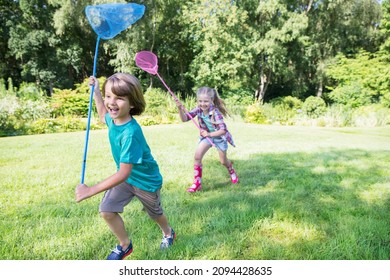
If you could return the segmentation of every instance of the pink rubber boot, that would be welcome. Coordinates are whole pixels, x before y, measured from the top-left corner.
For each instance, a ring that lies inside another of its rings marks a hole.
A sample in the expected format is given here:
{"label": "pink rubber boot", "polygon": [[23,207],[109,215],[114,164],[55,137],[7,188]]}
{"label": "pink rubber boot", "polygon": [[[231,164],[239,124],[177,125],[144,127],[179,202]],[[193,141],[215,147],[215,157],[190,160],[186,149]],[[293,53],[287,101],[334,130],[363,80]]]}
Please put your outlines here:
{"label": "pink rubber boot", "polygon": [[229,173],[231,178],[231,182],[234,184],[238,183],[238,177],[235,170],[234,169],[232,164],[232,162],[228,168]]}
{"label": "pink rubber boot", "polygon": [[199,165],[195,164],[194,167],[194,181],[192,185],[187,189],[187,192],[191,192],[192,193],[198,191],[200,191],[202,188],[201,182],[202,176],[202,165]]}

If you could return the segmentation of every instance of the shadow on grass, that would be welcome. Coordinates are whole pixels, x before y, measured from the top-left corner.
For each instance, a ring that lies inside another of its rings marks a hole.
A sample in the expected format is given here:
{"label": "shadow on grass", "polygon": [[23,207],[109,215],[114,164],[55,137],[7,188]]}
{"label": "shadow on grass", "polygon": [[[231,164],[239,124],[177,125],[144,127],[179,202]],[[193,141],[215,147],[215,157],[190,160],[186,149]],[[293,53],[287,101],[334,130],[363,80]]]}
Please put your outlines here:
{"label": "shadow on grass", "polygon": [[[389,187],[390,151],[368,151],[356,150],[325,150],[313,153],[254,154],[247,160],[234,160],[240,180],[239,185],[231,185],[226,169],[215,158],[204,161],[204,190],[194,194],[185,193],[185,188],[177,187],[185,180],[165,181],[163,192],[163,204],[172,225],[175,229],[178,237],[173,247],[163,253],[158,250],[161,233],[158,227],[141,209],[140,203],[131,203],[123,214],[126,225],[134,238],[135,251],[129,259],[229,259],[233,260],[246,259],[368,259],[390,259],[390,192]],[[5,218],[2,234],[10,239],[0,241],[1,245],[25,243],[23,247],[28,254],[15,253],[14,259],[104,259],[116,240],[99,216],[97,209],[100,196],[77,205],[73,202],[73,191],[66,191],[66,202],[56,195],[40,204],[35,203],[31,196],[31,204],[19,206],[18,216],[10,220]],[[23,224],[24,232],[16,232],[15,224]],[[58,242],[62,242],[61,251],[57,254]],[[51,192],[61,192],[61,188],[53,188]],[[3,256],[9,256],[5,250]]]}
{"label": "shadow on grass", "polygon": [[[180,201],[175,205],[166,204],[177,227],[179,239],[170,257],[178,259],[390,259],[389,215],[390,203],[389,181],[390,151],[367,152],[362,150],[325,150],[318,153],[253,154],[249,160],[236,160],[235,164],[240,180],[238,185],[232,186],[225,168],[215,159],[204,162],[204,189],[200,193],[179,195],[175,198]],[[168,257],[156,254],[148,257],[159,259]]]}

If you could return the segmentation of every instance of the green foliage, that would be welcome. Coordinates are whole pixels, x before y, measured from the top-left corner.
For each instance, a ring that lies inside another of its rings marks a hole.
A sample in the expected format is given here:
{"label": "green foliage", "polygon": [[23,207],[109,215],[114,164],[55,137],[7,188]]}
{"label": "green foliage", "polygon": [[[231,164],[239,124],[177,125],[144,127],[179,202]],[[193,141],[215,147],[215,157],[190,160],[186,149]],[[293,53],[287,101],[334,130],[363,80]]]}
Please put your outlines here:
{"label": "green foliage", "polygon": [[[28,123],[24,129],[26,134],[42,134],[49,133],[68,132],[85,130],[87,125],[87,120],[68,116],[62,116],[54,119],[52,118],[42,118],[32,122]],[[93,118],[91,121],[90,128],[91,130],[104,128],[105,126],[96,122]]]}
{"label": "green foliage", "polygon": [[267,119],[263,111],[263,107],[260,104],[256,103],[255,104],[249,105],[245,111],[244,120],[249,123],[264,124],[268,123]]}
{"label": "green foliage", "polygon": [[30,83],[22,82],[17,92],[17,96],[22,99],[25,100],[41,100],[45,98],[46,98],[45,92],[39,87],[34,83]]}
{"label": "green foliage", "polygon": [[365,105],[372,104],[372,94],[367,88],[363,88],[361,84],[356,81],[351,84],[337,87],[336,89],[329,93],[328,98],[329,96],[330,100],[337,104],[340,104],[352,108],[356,108]]}
{"label": "green foliage", "polygon": [[247,106],[253,104],[254,100],[252,95],[251,94],[250,90],[236,89],[238,90],[232,90],[222,96],[223,99],[230,114],[233,115],[241,116],[243,118],[245,117],[245,113],[246,109]]}
{"label": "green foliage", "polygon": [[[89,101],[91,92],[91,89],[88,84],[88,77],[82,83],[74,85],[77,87],[73,90],[69,89],[60,90],[55,88],[51,100],[50,98],[50,103],[52,110],[52,115],[54,118],[62,116],[69,117],[79,117],[84,118],[88,116]],[[99,77],[98,79],[101,87],[106,79],[105,77]],[[95,114],[97,113],[95,105],[92,108],[92,113]]]}
{"label": "green foliage", "polygon": [[88,115],[89,99],[90,95],[86,93],[83,93],[76,90],[63,90],[55,89],[53,95],[51,99],[51,106],[53,110],[53,117],[66,116],[72,116],[87,117]]}
{"label": "green foliage", "polygon": [[270,100],[270,104],[292,110],[297,110],[302,108],[303,102],[299,99],[295,97],[291,96],[283,96],[285,97],[280,97]]}
{"label": "green foliage", "polygon": [[354,126],[358,126],[362,127],[363,126],[367,127],[384,126],[390,124],[390,110],[378,104],[362,106],[353,111],[352,115],[352,119],[351,121]]}
{"label": "green foliage", "polygon": [[17,122],[18,122],[15,115],[16,111],[18,111],[20,107],[19,99],[15,96],[9,96],[6,98],[0,98],[0,136],[11,135],[14,133],[17,128]]}
{"label": "green foliage", "polygon": [[326,104],[324,100],[322,98],[318,97],[311,96],[305,99],[302,107],[302,111],[308,116],[312,118],[316,118],[324,114],[326,110]]}
{"label": "green foliage", "polygon": [[283,104],[278,104],[274,105],[267,103],[266,103],[262,105],[262,109],[265,116],[269,124],[288,125],[294,125],[295,123],[295,117],[299,111],[296,109],[290,108]]}
{"label": "green foliage", "polygon": [[[164,124],[177,123],[179,120],[178,113],[178,109],[176,104],[173,99],[169,93],[161,89],[157,88],[148,88],[145,93],[146,109],[142,116],[138,118],[141,124],[146,125]],[[175,94],[185,107],[187,110],[191,110],[196,104],[196,100],[193,96],[183,100],[179,92]]]}
{"label": "green foliage", "polygon": [[0,136],[26,134],[26,129],[31,122],[38,121],[39,119],[46,118],[50,116],[51,111],[47,103],[43,100],[24,100],[12,95],[5,98],[0,98]]}
{"label": "green foliage", "polygon": [[[325,86],[336,88],[334,80],[325,75],[326,62],[333,58],[337,52],[350,56],[362,49],[371,54],[381,51],[388,60],[388,1],[358,0],[332,1],[293,1],[289,0],[267,1],[248,0],[244,1],[221,0],[217,1],[145,0],[141,2],[147,7],[144,17],[132,28],[112,39],[101,42],[98,63],[98,74],[107,76],[115,71],[134,73],[145,84],[151,85],[156,79],[136,67],[134,63],[134,54],[141,50],[150,50],[157,54],[159,61],[159,71],[174,91],[192,95],[192,88],[200,86],[216,87],[222,93],[242,91],[250,98],[263,87],[264,91],[261,95],[262,101],[289,95],[303,99],[310,95],[320,94]],[[69,1],[57,0],[35,1],[4,1],[0,2],[1,19],[0,66],[0,78],[7,80],[10,76],[18,88],[22,81],[35,83],[50,96],[54,89],[73,89],[74,84],[79,83],[91,72],[96,36],[85,17],[84,9],[86,5],[113,1]],[[381,90],[373,89],[374,97],[385,100],[386,90],[389,86],[386,80],[385,68],[380,68],[368,83]]]}
{"label": "green foliage", "polygon": [[349,107],[338,104],[331,104],[333,105],[329,106],[325,114],[321,117],[319,123],[320,121],[321,126],[332,127],[340,127],[353,126],[352,124],[352,120],[353,110]]}
{"label": "green foliage", "polygon": [[390,70],[389,63],[381,52],[375,55],[362,51],[355,57],[347,58],[345,55],[339,54],[332,63],[329,64],[326,70],[326,75],[334,81],[334,86],[329,88],[332,91],[329,95],[332,101],[341,104],[348,105],[353,108],[379,102],[388,107],[390,105],[388,101],[390,92]]}

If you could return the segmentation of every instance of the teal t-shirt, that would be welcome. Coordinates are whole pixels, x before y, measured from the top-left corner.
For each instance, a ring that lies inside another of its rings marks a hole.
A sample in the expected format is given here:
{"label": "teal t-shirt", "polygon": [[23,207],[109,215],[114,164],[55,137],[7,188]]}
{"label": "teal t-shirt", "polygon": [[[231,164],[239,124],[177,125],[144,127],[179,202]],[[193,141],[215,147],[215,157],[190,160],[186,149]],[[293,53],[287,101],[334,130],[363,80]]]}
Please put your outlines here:
{"label": "teal t-shirt", "polygon": [[202,118],[204,122],[207,127],[209,132],[214,132],[215,130],[212,124],[209,116],[205,116],[203,112],[201,114],[201,118]]}
{"label": "teal t-shirt", "polygon": [[154,192],[161,188],[162,184],[162,179],[157,162],[154,160],[141,128],[140,126],[134,118],[128,123],[120,125],[116,125],[108,113],[105,116],[105,120],[109,130],[109,138],[112,154],[118,171],[121,163],[133,164],[132,172],[126,181],[130,184],[145,191]]}

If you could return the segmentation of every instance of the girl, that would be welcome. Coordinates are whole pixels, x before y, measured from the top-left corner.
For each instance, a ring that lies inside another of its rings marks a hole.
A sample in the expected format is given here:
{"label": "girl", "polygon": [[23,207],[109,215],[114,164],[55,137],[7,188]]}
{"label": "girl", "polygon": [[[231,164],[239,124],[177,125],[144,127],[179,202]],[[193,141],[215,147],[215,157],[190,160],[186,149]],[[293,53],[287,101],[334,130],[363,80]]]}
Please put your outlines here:
{"label": "girl", "polygon": [[154,160],[141,128],[133,116],[142,114],[146,105],[141,86],[137,78],[129,74],[117,73],[108,78],[103,85],[104,102],[100,91],[98,80],[94,77],[90,77],[90,85],[95,85],[95,92],[94,97],[100,120],[107,125],[112,154],[117,167],[117,172],[94,186],[90,187],[84,184],[79,184],[76,188],[76,201],[79,202],[104,191],[105,193],[99,208],[100,213],[112,232],[120,242],[106,259],[113,260],[122,260],[132,252],[133,247],[125,228],[124,223],[119,213],[123,212],[125,206],[135,197],[140,200],[149,216],[157,223],[163,232],[163,237],[159,248],[163,249],[172,245],[176,236],[174,231],[170,226],[161,206],[160,191],[162,184],[162,179],[157,162]]}
{"label": "girl", "polygon": [[[227,168],[231,178],[231,182],[235,184],[239,181],[231,162],[227,157],[228,142],[233,146],[235,146],[231,135],[227,129],[226,125],[222,117],[228,115],[225,105],[215,89],[207,87],[200,87],[197,92],[197,98],[198,106],[189,112],[187,113],[193,118],[197,115],[200,128],[200,140],[194,156],[194,180],[192,185],[186,190],[189,192],[194,192],[202,190],[202,159],[211,146],[210,140],[217,147],[221,164]],[[176,100],[179,110],[179,116],[183,122],[189,121],[191,118],[185,113],[184,108],[180,102]]]}

